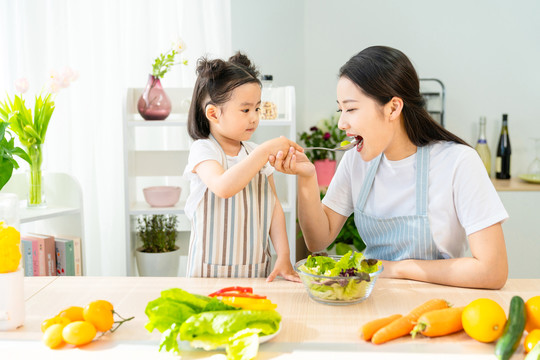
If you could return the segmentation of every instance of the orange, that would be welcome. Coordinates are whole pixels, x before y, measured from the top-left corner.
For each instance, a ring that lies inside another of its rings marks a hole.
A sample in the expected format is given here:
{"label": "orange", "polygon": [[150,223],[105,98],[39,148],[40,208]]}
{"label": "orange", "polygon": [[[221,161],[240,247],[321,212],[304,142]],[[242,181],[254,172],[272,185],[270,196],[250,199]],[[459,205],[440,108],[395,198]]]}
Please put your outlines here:
{"label": "orange", "polygon": [[526,326],[525,328],[527,332],[531,332],[535,329],[540,329],[540,296],[534,296],[526,301],[525,305],[526,313]]}
{"label": "orange", "polygon": [[502,334],[507,319],[504,310],[498,303],[493,300],[484,298],[480,298],[473,301],[464,308],[462,315],[462,324],[465,331],[470,337],[478,341],[488,343],[497,340]]}
{"label": "orange", "polygon": [[84,320],[85,320],[93,324],[96,329],[101,332],[105,332],[111,329],[114,323],[114,319],[113,315],[114,313],[112,304],[107,301],[103,300],[98,300],[90,303],[84,308],[83,312]]}
{"label": "orange", "polygon": [[58,315],[59,316],[63,316],[69,318],[71,322],[76,321],[82,321],[84,320],[83,313],[83,308],[78,306],[71,306],[61,311]]}
{"label": "orange", "polygon": [[540,340],[540,329],[534,329],[525,337],[524,344],[524,348],[526,353],[530,352]]}

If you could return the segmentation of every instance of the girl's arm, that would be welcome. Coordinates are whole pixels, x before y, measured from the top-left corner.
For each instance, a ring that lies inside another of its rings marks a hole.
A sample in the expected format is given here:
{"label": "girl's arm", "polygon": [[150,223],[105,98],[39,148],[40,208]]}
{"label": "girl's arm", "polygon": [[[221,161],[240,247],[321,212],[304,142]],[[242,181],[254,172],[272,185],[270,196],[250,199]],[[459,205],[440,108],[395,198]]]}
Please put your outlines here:
{"label": "girl's arm", "polygon": [[271,273],[267,279],[269,282],[279,275],[290,281],[300,282],[299,276],[294,270],[290,261],[290,252],[286,228],[286,219],[281,205],[277,197],[273,176],[272,174],[268,179],[276,200],[269,233],[272,243],[277,255],[277,259],[274,267]]}
{"label": "girl's arm", "polygon": [[211,191],[221,198],[229,198],[241,191],[267,162],[270,155],[282,151],[290,151],[290,148],[302,150],[302,148],[294,142],[283,137],[279,137],[265,142],[257,147],[244,159],[230,168],[225,170],[221,164],[214,160],[210,160],[204,161],[195,166],[194,170]]}
{"label": "girl's arm", "polygon": [[468,239],[470,246],[472,257],[468,257],[440,260],[419,260],[383,261],[384,270],[381,276],[385,277],[409,279],[454,286],[473,288],[500,289],[505,285],[508,275],[508,265],[506,247],[501,224],[498,223],[471,234]]}
{"label": "girl's arm", "polygon": [[270,156],[270,164],[276,168],[276,170],[289,174],[296,174],[298,177],[298,219],[308,250],[315,252],[323,250],[332,243],[339,233],[347,218],[322,204],[320,200],[320,192],[314,166],[308,159],[304,153],[296,152],[289,153],[286,157],[281,152],[274,156]]}

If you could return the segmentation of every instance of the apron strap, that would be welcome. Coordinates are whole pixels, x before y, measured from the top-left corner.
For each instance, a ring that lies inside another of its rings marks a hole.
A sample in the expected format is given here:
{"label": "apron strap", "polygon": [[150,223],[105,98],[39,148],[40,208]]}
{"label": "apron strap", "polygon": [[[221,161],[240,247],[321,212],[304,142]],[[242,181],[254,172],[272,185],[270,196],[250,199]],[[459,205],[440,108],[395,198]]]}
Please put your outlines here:
{"label": "apron strap", "polygon": [[373,183],[379,164],[383,154],[381,153],[378,157],[373,160],[369,168],[363,183],[357,203],[357,208],[363,210]]}
{"label": "apron strap", "polygon": [[[416,215],[427,215],[428,205],[429,171],[429,153],[430,145],[417,148],[416,181]],[[383,154],[381,154],[376,158],[374,159],[369,167],[360,192],[357,203],[357,209],[364,209],[366,202],[374,181],[375,176]]]}
{"label": "apron strap", "polygon": [[416,186],[416,214],[425,216],[426,214],[427,216],[428,204],[429,172],[429,155],[430,145],[425,145],[427,146],[418,147],[417,154],[417,159]]}

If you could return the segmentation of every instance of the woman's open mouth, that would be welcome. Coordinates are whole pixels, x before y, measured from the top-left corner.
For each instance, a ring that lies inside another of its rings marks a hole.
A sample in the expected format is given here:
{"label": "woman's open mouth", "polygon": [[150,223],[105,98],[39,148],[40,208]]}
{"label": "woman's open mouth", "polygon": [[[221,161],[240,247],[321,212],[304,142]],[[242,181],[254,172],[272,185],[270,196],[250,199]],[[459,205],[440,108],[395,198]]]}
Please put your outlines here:
{"label": "woman's open mouth", "polygon": [[356,136],[355,137],[355,141],[357,141],[358,142],[356,146],[357,151],[360,152],[362,150],[363,146],[363,137],[358,135]]}

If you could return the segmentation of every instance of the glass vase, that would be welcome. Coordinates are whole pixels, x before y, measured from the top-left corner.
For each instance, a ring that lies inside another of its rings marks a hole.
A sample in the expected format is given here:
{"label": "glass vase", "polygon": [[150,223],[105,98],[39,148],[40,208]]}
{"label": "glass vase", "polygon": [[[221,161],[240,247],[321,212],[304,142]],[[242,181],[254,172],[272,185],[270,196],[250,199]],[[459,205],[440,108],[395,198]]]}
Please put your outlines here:
{"label": "glass vase", "polygon": [[171,104],[170,100],[162,86],[159,78],[149,75],[148,81],[145,89],[141,95],[138,101],[137,107],[140,114],[145,120],[163,120],[167,118],[171,111]]}
{"label": "glass vase", "polygon": [[28,180],[29,186],[27,203],[29,207],[44,207],[46,206],[44,190],[42,178],[42,163],[43,159],[42,144],[35,144],[27,147],[29,158],[30,156],[31,162],[30,169],[28,175]]}

